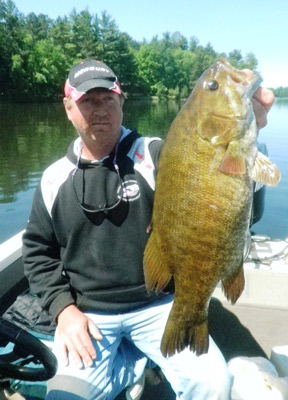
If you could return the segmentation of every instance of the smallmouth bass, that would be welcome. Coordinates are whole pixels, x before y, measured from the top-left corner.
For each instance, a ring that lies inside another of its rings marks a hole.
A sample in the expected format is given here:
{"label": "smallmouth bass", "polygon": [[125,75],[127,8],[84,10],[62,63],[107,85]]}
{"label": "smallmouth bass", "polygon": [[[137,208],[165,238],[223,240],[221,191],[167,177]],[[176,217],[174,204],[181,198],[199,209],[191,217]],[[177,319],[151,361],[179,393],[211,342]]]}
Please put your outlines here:
{"label": "smallmouth bass", "polygon": [[167,357],[181,351],[187,346],[198,355],[208,352],[209,342],[207,322],[209,300],[218,282],[221,281],[223,290],[227,298],[234,304],[244,290],[243,255],[246,235],[249,227],[253,197],[253,182],[274,186],[280,179],[280,173],[275,165],[265,156],[257,150],[257,128],[251,100],[253,94],[262,81],[258,74],[248,78],[245,72],[235,69],[225,59],[221,59],[203,73],[187,101],[173,121],[164,144],[160,158],[157,177],[152,222],[152,231],[146,246],[144,256],[144,269],[147,291],[162,291],[173,276],[175,284],[175,293],[174,302],[165,329],[161,343],[162,354]]}

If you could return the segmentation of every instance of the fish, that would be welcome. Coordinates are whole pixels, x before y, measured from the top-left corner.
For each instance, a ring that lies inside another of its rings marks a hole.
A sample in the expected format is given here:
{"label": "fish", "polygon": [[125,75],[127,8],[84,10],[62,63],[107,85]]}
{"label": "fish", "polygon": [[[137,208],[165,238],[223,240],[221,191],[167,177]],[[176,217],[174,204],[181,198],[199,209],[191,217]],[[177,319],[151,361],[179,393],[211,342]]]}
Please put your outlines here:
{"label": "fish", "polygon": [[243,267],[243,257],[246,237],[249,229],[255,181],[262,185],[276,186],[281,175],[276,165],[257,149],[257,127],[251,99],[254,92],[261,84],[261,77],[255,73],[251,78],[243,71],[235,68],[225,59],[219,59],[201,75],[189,97],[172,123],[167,135],[161,152],[157,174],[151,229],[144,252],[144,274],[147,291],[161,293],[173,277],[175,289],[173,304],[162,336],[160,348],[164,357],[169,357],[182,351],[187,347],[199,356],[209,350],[209,336],[207,322],[209,301],[217,284],[221,281],[222,289],[227,299],[234,305],[245,287]]}

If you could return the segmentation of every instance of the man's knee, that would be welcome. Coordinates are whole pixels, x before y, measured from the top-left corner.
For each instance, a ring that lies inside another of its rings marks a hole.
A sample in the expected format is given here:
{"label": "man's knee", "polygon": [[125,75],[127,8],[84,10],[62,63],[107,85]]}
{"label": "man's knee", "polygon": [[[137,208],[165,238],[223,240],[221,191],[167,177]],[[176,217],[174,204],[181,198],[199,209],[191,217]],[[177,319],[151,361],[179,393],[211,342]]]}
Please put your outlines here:
{"label": "man's knee", "polygon": [[57,375],[47,382],[47,394],[44,400],[80,400],[95,399],[100,400],[105,398],[105,394],[103,394],[103,390],[84,380],[78,378],[74,376],[62,375]]}

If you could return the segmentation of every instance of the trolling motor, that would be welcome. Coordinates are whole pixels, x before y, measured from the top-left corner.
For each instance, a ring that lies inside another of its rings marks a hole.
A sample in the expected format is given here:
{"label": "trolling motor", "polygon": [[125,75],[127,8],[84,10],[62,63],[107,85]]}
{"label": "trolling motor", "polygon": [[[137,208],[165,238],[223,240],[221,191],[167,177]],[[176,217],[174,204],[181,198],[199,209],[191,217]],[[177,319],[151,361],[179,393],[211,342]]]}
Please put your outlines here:
{"label": "trolling motor", "polygon": [[[17,379],[27,381],[45,381],[51,378],[56,374],[57,366],[57,359],[48,347],[35,337],[26,331],[14,324],[0,317],[0,347],[6,347],[10,342],[14,344],[13,350],[5,354],[0,354],[0,380]],[[26,365],[32,362],[38,366],[30,367]]]}

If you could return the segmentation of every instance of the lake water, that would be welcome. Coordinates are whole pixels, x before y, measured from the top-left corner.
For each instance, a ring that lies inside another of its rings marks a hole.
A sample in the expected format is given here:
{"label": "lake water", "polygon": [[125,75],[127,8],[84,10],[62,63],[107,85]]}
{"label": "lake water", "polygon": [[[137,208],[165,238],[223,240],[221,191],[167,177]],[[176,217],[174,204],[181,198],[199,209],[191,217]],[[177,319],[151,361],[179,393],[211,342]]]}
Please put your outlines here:
{"label": "lake water", "polygon": [[[76,136],[75,130],[66,117],[62,103],[55,103],[51,104],[0,104],[0,244],[25,228],[30,211],[34,191],[44,169],[54,161],[64,155],[69,144]],[[275,102],[269,114],[269,124],[260,132],[260,141],[267,143],[270,159],[274,161],[281,171],[282,177],[281,181],[276,188],[267,188],[265,212],[260,222],[253,226],[253,230],[258,233],[267,235],[273,238],[288,238],[288,159],[287,155],[288,147],[287,143],[288,135],[288,99],[283,99]],[[129,127],[136,127],[142,135],[165,137],[171,123],[181,106],[181,102],[171,101],[147,102],[149,101],[127,101],[124,107],[124,126]]]}

